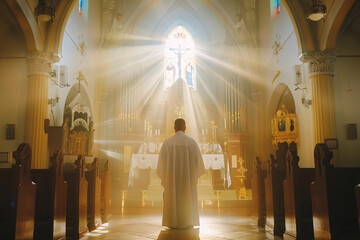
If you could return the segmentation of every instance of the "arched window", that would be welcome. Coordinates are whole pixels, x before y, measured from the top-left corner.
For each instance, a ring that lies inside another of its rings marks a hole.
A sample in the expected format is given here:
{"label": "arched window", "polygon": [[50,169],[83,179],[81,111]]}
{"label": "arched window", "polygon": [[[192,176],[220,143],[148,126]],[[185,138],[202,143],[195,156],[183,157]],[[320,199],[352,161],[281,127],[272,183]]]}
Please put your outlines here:
{"label": "arched window", "polygon": [[164,88],[166,89],[171,87],[179,78],[185,81],[189,88],[196,89],[196,67],[195,44],[193,38],[185,28],[179,25],[169,34],[167,39],[165,43],[164,56]]}

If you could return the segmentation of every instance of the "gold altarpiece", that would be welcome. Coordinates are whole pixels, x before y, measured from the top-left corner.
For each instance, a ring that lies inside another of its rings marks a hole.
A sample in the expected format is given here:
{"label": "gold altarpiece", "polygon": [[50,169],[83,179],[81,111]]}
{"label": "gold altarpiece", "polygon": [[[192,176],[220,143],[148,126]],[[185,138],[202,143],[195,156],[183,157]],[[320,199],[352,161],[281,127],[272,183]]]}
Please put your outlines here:
{"label": "gold altarpiece", "polygon": [[291,142],[299,143],[297,124],[297,118],[295,113],[290,113],[287,111],[285,106],[283,105],[276,113],[273,117],[271,121],[272,139],[273,149],[277,149],[278,142],[279,143],[286,142],[290,143]]}

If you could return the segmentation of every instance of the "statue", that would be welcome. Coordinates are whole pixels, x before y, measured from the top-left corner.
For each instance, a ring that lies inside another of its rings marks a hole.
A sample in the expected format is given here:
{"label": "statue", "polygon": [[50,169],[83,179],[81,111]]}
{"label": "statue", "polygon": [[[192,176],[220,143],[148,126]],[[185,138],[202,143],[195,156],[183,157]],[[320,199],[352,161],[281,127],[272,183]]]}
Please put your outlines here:
{"label": "statue", "polygon": [[62,150],[64,154],[67,153],[68,153],[68,145],[69,129],[69,119],[67,116],[64,120],[62,127]]}
{"label": "statue", "polygon": [[107,39],[107,43],[110,45],[114,45],[119,43],[121,39],[121,37],[123,30],[123,25],[122,14],[118,13],[117,12],[114,18],[113,18],[111,26]]}

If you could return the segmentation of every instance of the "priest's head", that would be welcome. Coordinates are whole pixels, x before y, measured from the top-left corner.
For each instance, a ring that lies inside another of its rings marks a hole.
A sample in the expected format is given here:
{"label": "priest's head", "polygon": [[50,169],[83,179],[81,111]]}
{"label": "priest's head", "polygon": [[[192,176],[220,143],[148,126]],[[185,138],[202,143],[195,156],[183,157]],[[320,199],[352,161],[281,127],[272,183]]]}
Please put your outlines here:
{"label": "priest's head", "polygon": [[174,124],[174,128],[175,132],[180,131],[181,131],[185,132],[186,128],[186,123],[184,119],[180,118],[179,118],[175,120]]}

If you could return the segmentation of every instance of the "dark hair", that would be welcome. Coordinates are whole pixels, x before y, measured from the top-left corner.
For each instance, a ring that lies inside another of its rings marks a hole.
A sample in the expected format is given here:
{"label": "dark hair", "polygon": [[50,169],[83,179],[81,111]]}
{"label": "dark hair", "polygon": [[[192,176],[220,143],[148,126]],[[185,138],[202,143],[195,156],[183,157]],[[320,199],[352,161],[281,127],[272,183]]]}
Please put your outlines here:
{"label": "dark hair", "polygon": [[175,120],[174,125],[176,131],[183,130],[185,129],[186,125],[186,123],[184,119],[180,118],[179,118]]}

